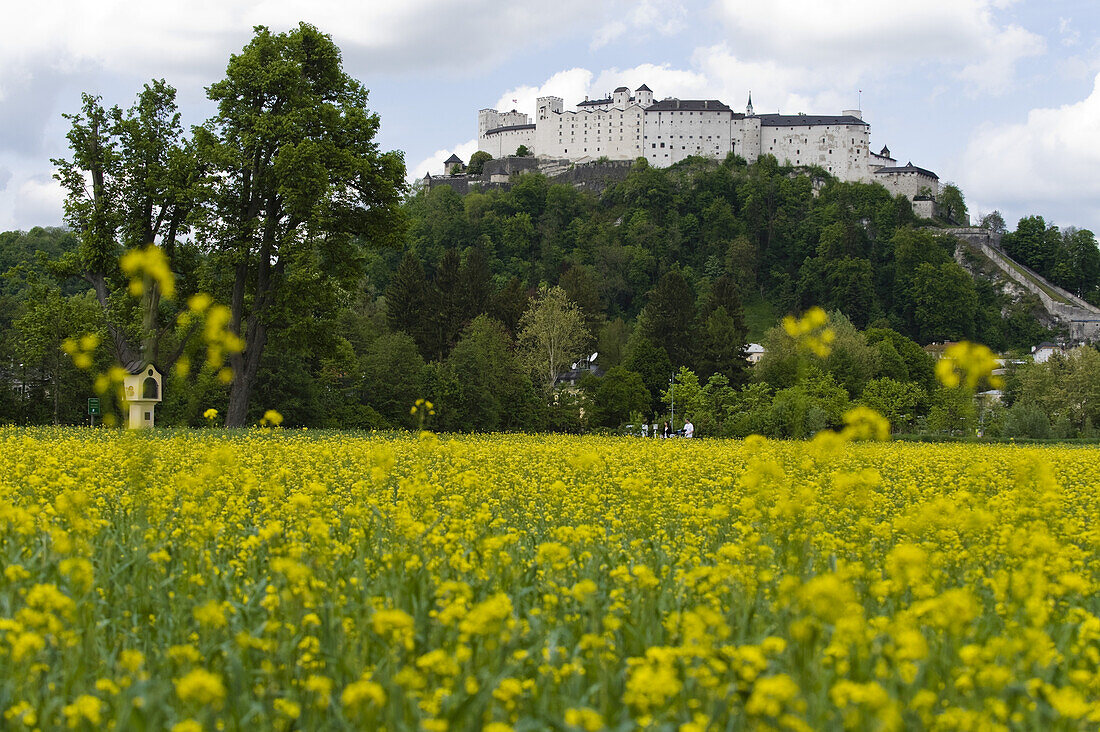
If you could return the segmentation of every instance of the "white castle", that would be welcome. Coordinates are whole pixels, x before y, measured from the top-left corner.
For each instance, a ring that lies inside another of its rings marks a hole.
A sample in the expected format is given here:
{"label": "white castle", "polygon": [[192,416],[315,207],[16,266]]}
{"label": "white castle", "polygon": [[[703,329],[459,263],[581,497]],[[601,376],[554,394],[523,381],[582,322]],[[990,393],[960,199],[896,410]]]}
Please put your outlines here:
{"label": "white castle", "polygon": [[564,111],[562,97],[538,97],[534,124],[525,112],[483,109],[478,112],[478,148],[498,159],[513,154],[523,145],[535,156],[585,163],[601,158],[629,161],[643,156],[652,166],[667,167],[692,155],[722,159],[732,151],[752,163],[764,154],[774,155],[780,163],[818,166],[842,180],[880,183],[892,192],[916,199],[923,193],[938,194],[939,178],[931,171],[908,164],[900,167],[885,146],[878,154],[870,150],[870,127],[862,118],[861,110],[845,110],[838,116],[795,114],[754,114],[750,91],[745,114],[737,113],[719,100],[685,100],[670,98],[655,102],[653,92],[644,84],[632,93],[626,86],[618,87],[608,98],[578,102],[576,111]]}

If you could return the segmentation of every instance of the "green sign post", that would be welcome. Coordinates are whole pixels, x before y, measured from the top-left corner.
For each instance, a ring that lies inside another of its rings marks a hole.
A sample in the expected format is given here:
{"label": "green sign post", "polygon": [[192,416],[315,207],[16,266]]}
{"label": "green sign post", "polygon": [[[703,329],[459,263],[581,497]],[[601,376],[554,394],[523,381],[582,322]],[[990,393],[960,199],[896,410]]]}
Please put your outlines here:
{"label": "green sign post", "polygon": [[90,415],[91,425],[94,426],[95,421],[95,417],[101,415],[100,398],[88,398],[88,414]]}

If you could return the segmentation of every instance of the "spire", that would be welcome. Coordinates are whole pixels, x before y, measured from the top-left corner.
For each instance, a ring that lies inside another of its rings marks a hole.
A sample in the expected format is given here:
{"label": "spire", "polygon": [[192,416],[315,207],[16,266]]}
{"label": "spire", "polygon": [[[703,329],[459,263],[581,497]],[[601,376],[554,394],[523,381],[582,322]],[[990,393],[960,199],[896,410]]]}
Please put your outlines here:
{"label": "spire", "polygon": [[753,107],[751,99],[751,89],[748,95],[748,101],[746,109],[747,116],[753,116],[754,112],[753,111]]}

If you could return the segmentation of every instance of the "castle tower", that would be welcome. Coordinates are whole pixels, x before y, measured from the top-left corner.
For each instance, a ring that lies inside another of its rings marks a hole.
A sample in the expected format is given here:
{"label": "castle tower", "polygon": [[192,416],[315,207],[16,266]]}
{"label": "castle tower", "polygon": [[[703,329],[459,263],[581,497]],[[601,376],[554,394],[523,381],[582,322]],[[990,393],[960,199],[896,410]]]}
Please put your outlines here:
{"label": "castle tower", "polygon": [[630,103],[630,90],[624,86],[620,86],[613,92],[612,99],[613,106],[620,108],[624,108]]}
{"label": "castle tower", "polygon": [[635,90],[635,102],[644,108],[650,106],[653,102],[653,93],[646,84],[644,84]]}
{"label": "castle tower", "polygon": [[454,175],[461,172],[463,165],[463,161],[455,154],[453,153],[444,163],[444,170],[446,175]]}
{"label": "castle tower", "polygon": [[500,126],[500,116],[496,109],[487,108],[479,110],[478,117],[479,137],[483,137],[488,130]]}
{"label": "castle tower", "polygon": [[537,110],[536,121],[549,119],[550,115],[555,113],[560,114],[563,110],[563,98],[552,96],[537,97]]}
{"label": "castle tower", "polygon": [[754,113],[751,98],[751,89],[748,95],[748,100],[746,110],[746,116],[753,116]]}

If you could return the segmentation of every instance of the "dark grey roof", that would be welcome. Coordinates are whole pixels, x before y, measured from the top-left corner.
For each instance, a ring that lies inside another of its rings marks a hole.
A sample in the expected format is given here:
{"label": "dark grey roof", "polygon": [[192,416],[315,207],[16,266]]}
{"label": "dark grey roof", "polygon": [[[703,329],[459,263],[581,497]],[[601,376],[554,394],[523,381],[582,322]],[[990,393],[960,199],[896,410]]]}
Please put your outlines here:
{"label": "dark grey roof", "polygon": [[508,131],[531,129],[536,129],[536,124],[525,124],[523,125],[519,125],[503,126],[491,129],[486,131],[485,135]]}
{"label": "dark grey roof", "polygon": [[635,91],[645,91],[652,92],[652,90],[645,84],[641,85],[643,86],[638,87]]}
{"label": "dark grey roof", "polygon": [[587,100],[577,103],[577,107],[584,106],[603,105],[610,104],[614,101],[610,98],[605,99],[595,100]]}
{"label": "dark grey roof", "polygon": [[886,167],[882,167],[875,170],[874,174],[881,174],[900,173],[913,172],[931,177],[938,180],[938,176],[933,172],[913,165],[910,161],[906,166]]}
{"label": "dark grey roof", "polygon": [[839,125],[867,125],[867,123],[854,116],[846,115],[803,115],[761,114],[756,116],[761,120],[761,126],[765,127]]}
{"label": "dark grey roof", "polygon": [[888,147],[884,145],[884,146],[880,152],[880,156],[889,157],[890,157],[890,151]]}
{"label": "dark grey roof", "polygon": [[622,92],[629,92],[630,90],[625,86],[620,86],[614,90],[615,93]]}
{"label": "dark grey roof", "polygon": [[462,163],[462,159],[457,156],[458,155],[453,153],[448,159],[444,161],[444,164],[458,163]]}
{"label": "dark grey roof", "polygon": [[150,362],[145,360],[135,360],[127,362],[124,366],[125,370],[131,375],[136,375],[148,369],[156,369],[157,373],[160,371]]}
{"label": "dark grey roof", "polygon": [[645,109],[648,111],[722,111],[731,112],[731,108],[718,100],[691,100],[667,99],[656,102]]}

